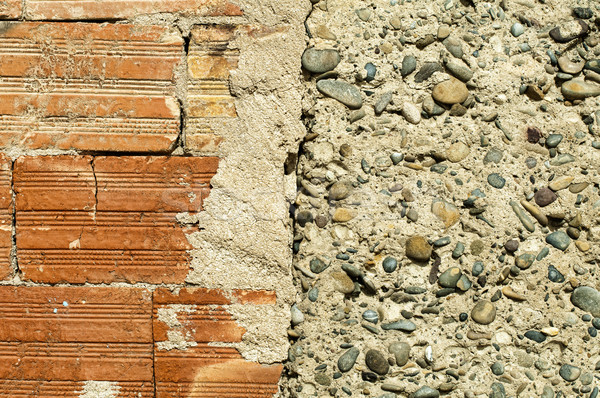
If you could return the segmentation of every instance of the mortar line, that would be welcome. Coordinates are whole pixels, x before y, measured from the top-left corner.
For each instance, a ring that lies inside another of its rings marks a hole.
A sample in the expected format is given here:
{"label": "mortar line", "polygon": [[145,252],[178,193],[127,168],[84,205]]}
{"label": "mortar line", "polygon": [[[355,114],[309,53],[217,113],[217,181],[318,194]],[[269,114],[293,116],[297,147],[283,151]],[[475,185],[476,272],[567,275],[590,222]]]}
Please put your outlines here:
{"label": "mortar line", "polygon": [[16,193],[14,187],[14,169],[16,160],[11,160],[10,175],[11,204],[12,205],[11,218],[11,250],[10,254],[11,258],[11,264],[14,269],[15,275],[16,276],[20,274],[20,271],[18,263],[16,235]]}

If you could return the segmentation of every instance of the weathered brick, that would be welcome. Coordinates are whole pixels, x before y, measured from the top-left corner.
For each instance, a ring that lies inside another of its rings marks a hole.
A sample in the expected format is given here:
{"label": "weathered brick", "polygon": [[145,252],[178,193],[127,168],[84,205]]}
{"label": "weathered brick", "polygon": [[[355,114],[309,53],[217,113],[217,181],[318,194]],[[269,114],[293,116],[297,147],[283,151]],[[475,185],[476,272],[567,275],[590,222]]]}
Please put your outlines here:
{"label": "weathered brick", "polygon": [[191,248],[185,234],[186,230],[176,220],[177,214],[183,212],[193,214],[202,210],[202,203],[209,193],[209,183],[217,168],[218,158],[166,157],[116,157],[59,156],[55,157],[23,157],[16,160],[14,171],[14,187],[16,194],[16,217],[17,251],[19,266],[25,280],[49,283],[108,283],[116,281],[157,283],[182,283],[190,269],[188,252]]}
{"label": "weathered brick", "polygon": [[[154,294],[155,381],[158,397],[193,397],[197,396],[250,397],[272,397],[277,391],[277,385],[282,369],[280,365],[266,366],[244,360],[235,348],[214,346],[209,343],[225,343],[240,342],[245,329],[237,325],[227,310],[227,306],[234,303],[253,305],[273,305],[276,301],[275,293],[268,291],[240,291],[226,292],[218,290],[198,289],[182,289],[175,293],[163,288],[156,290]],[[174,338],[179,345],[165,346],[165,340]],[[185,340],[183,346],[180,340]]]}
{"label": "weathered brick", "polygon": [[11,185],[12,164],[11,160],[4,155],[0,153],[0,279],[5,279],[11,275],[11,259],[12,237],[12,229],[13,205]]}
{"label": "weathered brick", "polygon": [[22,11],[22,0],[5,0],[0,3],[0,19],[15,19],[21,17]]}
{"label": "weathered brick", "polygon": [[186,148],[196,151],[213,152],[217,150],[222,138],[216,135],[211,124],[236,117],[235,101],[229,90],[229,82],[230,72],[238,67],[239,51],[230,48],[230,43],[235,37],[238,31],[245,27],[221,26],[198,26],[192,29],[188,57],[188,85],[186,131]]}
{"label": "weathered brick", "polygon": [[125,19],[146,14],[165,13],[178,13],[197,16],[239,16],[243,14],[240,7],[227,0],[130,0],[126,1],[116,0],[25,0],[27,18],[35,20],[74,20]]}
{"label": "weathered brick", "polygon": [[25,287],[1,286],[0,291],[0,321],[3,326],[0,330],[0,395],[53,397],[60,396],[78,396],[84,389],[84,382],[101,380],[112,382],[128,393],[118,396],[134,396],[151,397],[153,373],[151,308],[151,292],[141,289],[93,287]]}
{"label": "weathered brick", "polygon": [[152,152],[169,150],[177,140],[180,127],[180,109],[175,95],[175,73],[183,55],[183,40],[176,30],[161,27],[108,24],[7,22],[0,31],[0,146],[11,147],[73,149],[91,151],[129,151]]}

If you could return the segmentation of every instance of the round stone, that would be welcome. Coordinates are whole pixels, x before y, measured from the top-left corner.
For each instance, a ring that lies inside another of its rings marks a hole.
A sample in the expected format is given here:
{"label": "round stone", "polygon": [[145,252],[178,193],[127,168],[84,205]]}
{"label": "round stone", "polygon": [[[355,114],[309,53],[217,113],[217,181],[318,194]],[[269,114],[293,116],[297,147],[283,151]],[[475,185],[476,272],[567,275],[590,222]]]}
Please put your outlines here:
{"label": "round stone", "polygon": [[556,231],[546,236],[546,242],[558,249],[564,251],[567,249],[571,242],[570,237],[563,231]]}
{"label": "round stone", "polygon": [[518,37],[523,34],[525,30],[523,25],[517,22],[512,25],[510,30],[511,34],[515,37]]}
{"label": "round stone", "polygon": [[570,382],[574,381],[578,379],[581,373],[581,369],[578,367],[571,365],[567,364],[563,364],[565,365],[562,365],[559,371],[560,376],[566,381]]}
{"label": "round stone", "polygon": [[460,268],[456,267],[452,267],[442,273],[439,277],[438,282],[442,287],[451,288],[455,288],[462,274]]}
{"label": "round stone", "polygon": [[491,369],[493,374],[499,376],[503,374],[504,374],[505,368],[502,362],[494,362],[496,363],[492,364]]}
{"label": "round stone", "polygon": [[339,182],[341,181],[335,183],[330,187],[329,192],[329,200],[342,200],[348,197],[352,192],[351,185],[345,182]]}
{"label": "round stone", "polygon": [[497,189],[501,189],[505,186],[506,180],[501,176],[497,173],[492,173],[488,175],[487,180],[489,184],[493,187]]}
{"label": "round stone", "polygon": [[396,270],[397,268],[398,263],[396,259],[392,257],[386,257],[383,261],[382,265],[385,272],[390,273]]}
{"label": "round stone", "polygon": [[313,273],[317,273],[317,274],[322,272],[330,266],[322,260],[318,258],[313,258],[310,262],[310,268]]}
{"label": "round stone", "polygon": [[305,50],[301,58],[302,66],[307,70],[314,73],[323,73],[334,69],[340,62],[341,58],[337,50],[331,49],[322,49],[310,48]]}
{"label": "round stone", "polygon": [[407,239],[405,248],[406,256],[414,260],[419,261],[428,261],[432,254],[432,247],[424,237],[417,235],[411,237]]}
{"label": "round stone", "polygon": [[573,291],[571,295],[571,300],[572,304],[584,311],[591,313],[595,317],[600,317],[600,293],[595,289],[591,287],[585,286],[580,286]]}
{"label": "round stone", "polygon": [[365,362],[368,368],[374,372],[380,375],[386,375],[389,370],[389,364],[386,357],[380,352],[371,348],[365,355]]}
{"label": "round stone", "polygon": [[405,102],[403,106],[401,111],[402,115],[409,123],[414,124],[418,124],[421,120],[421,114],[418,108],[413,104],[409,102]]}
{"label": "round stone", "polygon": [[552,203],[558,198],[556,194],[550,189],[547,187],[546,187],[539,189],[534,195],[534,199],[537,205],[541,207],[543,207],[547,206]]}
{"label": "round stone", "polygon": [[408,362],[410,355],[410,350],[411,348],[409,344],[405,342],[393,342],[388,348],[389,352],[395,357],[397,367],[398,366],[404,366]]}
{"label": "round stone", "polygon": [[337,100],[338,101],[352,109],[357,109],[361,108],[363,103],[360,91],[359,89],[352,85],[343,81],[330,79],[325,79],[317,82],[317,89],[323,94]]}
{"label": "round stone", "polygon": [[478,261],[474,263],[472,267],[472,275],[476,277],[480,275],[483,272],[484,268],[484,264],[480,261]]}
{"label": "round stone", "polygon": [[377,324],[379,320],[379,317],[377,312],[373,310],[365,310],[362,315],[363,319],[367,321],[372,323]]}
{"label": "round stone", "polygon": [[451,144],[448,148],[446,152],[446,156],[448,160],[454,163],[457,163],[465,159],[469,155],[470,151],[469,146],[462,142],[458,142]]}
{"label": "round stone", "polygon": [[471,316],[474,321],[480,324],[487,325],[494,321],[496,314],[496,309],[494,305],[490,301],[484,300],[480,300],[473,308],[471,312]]}
{"label": "round stone", "polygon": [[464,102],[468,98],[469,92],[466,85],[458,79],[451,77],[450,79],[437,84],[434,88],[432,94],[433,98],[437,101],[446,104],[450,105]]}
{"label": "round stone", "polygon": [[358,348],[352,347],[347,351],[343,354],[342,354],[338,360],[338,369],[342,372],[347,372],[352,369],[355,363],[360,352]]}
{"label": "round stone", "polygon": [[503,245],[508,252],[513,253],[517,251],[519,246],[519,241],[514,239],[512,239],[508,241]]}

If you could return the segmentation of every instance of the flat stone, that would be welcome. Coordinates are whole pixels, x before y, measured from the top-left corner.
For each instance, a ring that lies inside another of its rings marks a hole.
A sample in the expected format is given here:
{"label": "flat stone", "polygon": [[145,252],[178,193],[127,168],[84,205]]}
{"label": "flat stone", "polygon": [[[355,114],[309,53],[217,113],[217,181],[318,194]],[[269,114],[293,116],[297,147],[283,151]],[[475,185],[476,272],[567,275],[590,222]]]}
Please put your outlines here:
{"label": "flat stone", "polygon": [[529,339],[538,343],[542,343],[546,340],[546,336],[542,333],[538,331],[532,330],[531,330],[524,333],[525,337]]}
{"label": "flat stone", "polygon": [[567,56],[561,56],[558,60],[559,67],[563,72],[574,75],[579,73],[583,69],[585,64],[585,60],[573,61]]}
{"label": "flat stone", "polygon": [[570,100],[574,100],[583,99],[600,95],[600,85],[592,83],[589,83],[580,79],[573,79],[563,83],[561,87],[561,91],[565,98]]}
{"label": "flat stone", "polygon": [[352,369],[352,368],[356,362],[358,356],[360,352],[358,348],[352,347],[339,357],[338,362],[337,361],[338,369],[342,372],[347,372]]}
{"label": "flat stone", "polygon": [[388,351],[395,357],[397,367],[398,366],[403,366],[409,361],[411,347],[408,343],[404,342],[394,342],[388,347]]}
{"label": "flat stone", "polygon": [[305,50],[301,58],[302,66],[307,70],[313,73],[323,73],[335,69],[341,60],[341,58],[338,51],[333,49],[322,49],[310,48]]}
{"label": "flat stone", "polygon": [[379,115],[384,112],[384,111],[387,107],[391,101],[393,97],[393,93],[390,91],[391,92],[386,92],[381,95],[377,101],[374,106],[374,110],[377,116],[378,115]]}
{"label": "flat stone", "polygon": [[565,43],[575,39],[579,37],[585,36],[589,30],[589,26],[583,21],[579,19],[567,22],[550,30],[549,33],[550,37],[555,41],[559,43]]}
{"label": "flat stone", "polygon": [[416,57],[411,55],[410,55],[403,57],[401,68],[401,73],[402,77],[405,77],[409,75],[416,70],[417,62]]}
{"label": "flat stone", "polygon": [[353,292],[355,287],[353,282],[348,275],[344,272],[332,272],[330,275],[333,281],[333,286],[335,290],[344,294],[348,294]]}
{"label": "flat stone", "polygon": [[313,258],[310,262],[310,269],[313,273],[317,273],[317,274],[322,272],[329,267],[330,264],[329,264],[322,260],[318,258]]}
{"label": "flat stone", "polygon": [[424,386],[420,388],[420,389],[413,393],[412,398],[439,398],[440,394],[438,391],[427,386]]}
{"label": "flat stone", "polygon": [[368,368],[374,372],[380,375],[386,375],[389,370],[389,364],[386,357],[380,352],[371,348],[365,355],[365,362]]}
{"label": "flat stone", "polygon": [[365,320],[374,324],[377,324],[379,320],[379,317],[377,312],[372,310],[367,310],[363,312],[362,317]]}
{"label": "flat stone", "polygon": [[535,254],[531,253],[523,253],[515,258],[515,264],[518,268],[523,269],[528,269],[532,265],[536,258]]}
{"label": "flat stone", "polygon": [[591,287],[585,286],[580,286],[573,291],[571,295],[571,303],[582,310],[590,313],[595,317],[600,317],[600,293],[595,289]]}
{"label": "flat stone", "polygon": [[570,382],[574,381],[578,379],[581,373],[581,369],[578,367],[571,365],[567,364],[563,364],[565,365],[562,365],[559,371],[560,376],[566,381]]}
{"label": "flat stone", "polygon": [[471,312],[471,316],[474,321],[480,324],[487,325],[494,321],[496,314],[496,309],[494,305],[490,301],[484,300],[479,300],[473,308]]}
{"label": "flat stone", "polygon": [[407,239],[405,249],[406,256],[414,260],[421,261],[428,261],[432,254],[432,248],[431,246],[424,237],[417,235],[411,237]]}
{"label": "flat stone", "polygon": [[337,100],[338,101],[352,109],[358,109],[362,107],[363,102],[360,91],[357,87],[343,81],[330,79],[325,79],[317,82],[317,89],[323,94]]}
{"label": "flat stone", "polygon": [[442,66],[436,62],[428,62],[423,64],[423,65],[416,74],[414,78],[415,83],[420,83],[428,79],[436,72],[443,70]]}
{"label": "flat stone", "polygon": [[381,325],[382,330],[398,330],[406,332],[411,332],[415,330],[416,330],[416,325],[412,322],[408,320],[398,320],[398,321]]}
{"label": "flat stone", "polygon": [[464,102],[468,98],[469,92],[465,84],[459,80],[453,77],[450,78],[450,79],[437,84],[434,88],[432,94],[433,98],[437,101],[446,104],[450,104],[450,105]]}
{"label": "flat stone", "polygon": [[445,66],[452,75],[464,82],[470,81],[474,74],[472,70],[466,66],[460,63],[456,62],[448,62]]}
{"label": "flat stone", "polygon": [[487,180],[489,184],[493,187],[497,189],[501,189],[505,186],[506,180],[501,176],[497,173],[492,173],[488,175]]}
{"label": "flat stone", "polygon": [[563,231],[556,231],[546,236],[546,242],[558,249],[564,251],[567,249],[571,242],[570,237]]}
{"label": "flat stone", "polygon": [[485,165],[491,163],[499,164],[501,161],[503,157],[503,151],[497,148],[491,148],[486,154],[483,160],[483,164]]}
{"label": "flat stone", "polygon": [[339,223],[347,222],[355,218],[356,214],[354,210],[350,209],[342,208],[337,208],[334,213],[332,219],[335,222],[341,222]]}
{"label": "flat stone", "polygon": [[460,40],[452,36],[450,36],[445,39],[444,39],[442,43],[446,48],[454,57],[458,58],[462,58],[464,54]]}

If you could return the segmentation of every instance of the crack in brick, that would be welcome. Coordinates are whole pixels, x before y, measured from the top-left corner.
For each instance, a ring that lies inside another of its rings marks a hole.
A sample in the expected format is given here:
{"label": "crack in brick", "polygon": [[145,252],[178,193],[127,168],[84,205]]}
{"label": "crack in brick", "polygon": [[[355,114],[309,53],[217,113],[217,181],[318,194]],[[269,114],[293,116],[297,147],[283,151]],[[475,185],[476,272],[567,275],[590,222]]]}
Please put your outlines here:
{"label": "crack in brick", "polygon": [[98,205],[98,183],[96,174],[95,169],[95,158],[93,158],[90,162],[91,167],[94,180],[94,191],[95,203],[94,207],[93,220],[96,221],[96,216]]}

